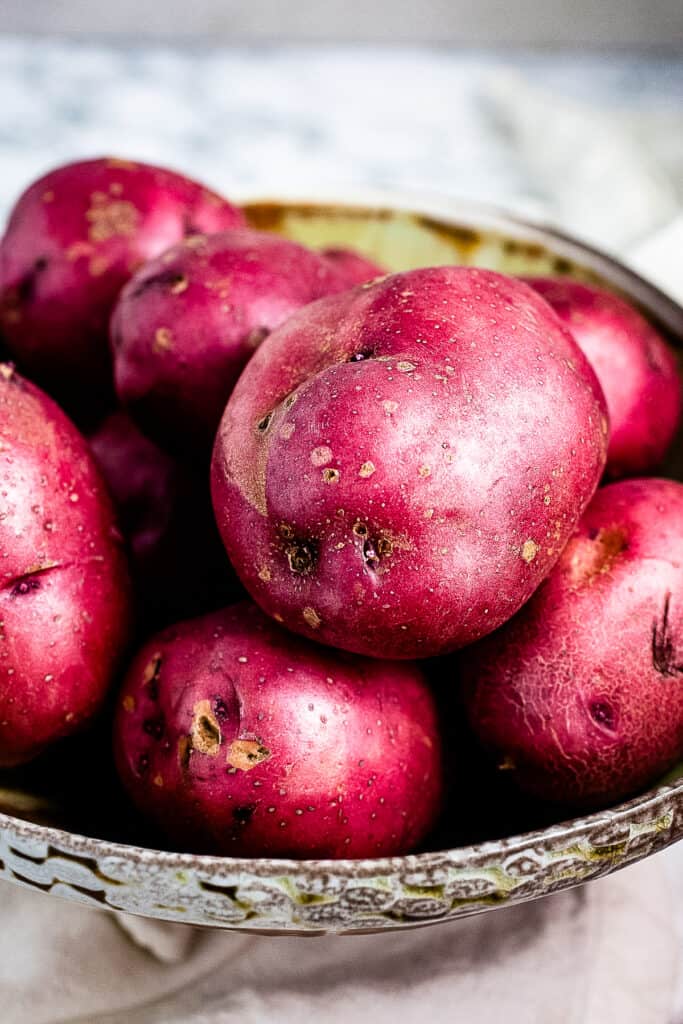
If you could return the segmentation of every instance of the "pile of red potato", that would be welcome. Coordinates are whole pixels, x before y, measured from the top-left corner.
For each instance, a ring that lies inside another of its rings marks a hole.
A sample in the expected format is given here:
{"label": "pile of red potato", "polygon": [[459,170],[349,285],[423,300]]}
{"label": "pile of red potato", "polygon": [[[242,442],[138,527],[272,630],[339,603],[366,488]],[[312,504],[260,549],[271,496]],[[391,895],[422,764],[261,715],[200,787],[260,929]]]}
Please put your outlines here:
{"label": "pile of red potato", "polygon": [[315,251],[247,226],[241,210],[201,185],[166,169],[102,158],[61,167],[34,183],[15,204],[0,246],[0,328],[6,361],[0,365],[0,765],[20,765],[91,722],[115,686],[114,757],[122,784],[137,808],[179,848],[239,855],[354,857],[399,854],[423,844],[443,810],[446,773],[456,756],[424,667],[460,698],[472,735],[521,791],[565,808],[591,808],[617,801],[656,781],[683,756],[683,484],[653,476],[674,438],[683,403],[675,356],[653,326],[617,295],[567,279],[521,280],[486,270],[447,266],[391,274],[350,250]]}

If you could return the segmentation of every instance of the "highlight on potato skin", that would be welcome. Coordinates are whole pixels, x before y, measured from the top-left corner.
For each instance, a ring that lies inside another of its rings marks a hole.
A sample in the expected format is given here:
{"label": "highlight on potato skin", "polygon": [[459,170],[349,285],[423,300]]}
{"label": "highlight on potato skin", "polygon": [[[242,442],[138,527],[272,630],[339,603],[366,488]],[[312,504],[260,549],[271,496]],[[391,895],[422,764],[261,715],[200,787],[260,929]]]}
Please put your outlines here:
{"label": "highlight on potato skin", "polygon": [[291,635],[266,618],[251,602],[244,602],[204,617],[181,623],[151,638],[133,659],[118,697],[114,730],[116,762],[122,780],[136,806],[182,848],[237,856],[368,857],[406,853],[424,839],[440,810],[443,787],[440,737],[434,700],[419,666],[338,654]]}
{"label": "highlight on potato skin", "polygon": [[57,398],[80,423],[102,413],[112,401],[111,362],[108,339],[109,316],[122,286],[141,264],[189,234],[237,227],[245,223],[241,211],[226,200],[183,175],[147,164],[114,158],[101,158],[70,163],[55,169],[32,184],[15,203],[0,245],[0,331],[18,367]]}
{"label": "highlight on potato skin", "polygon": [[213,505],[226,549],[244,585],[264,610],[291,629],[323,643],[377,657],[420,658],[453,650],[481,637],[505,621],[525,602],[552,567],[596,487],[605,466],[608,424],[602,391],[584,356],[544,301],[524,284],[491,271],[446,267],[401,273],[305,307],[265,340],[243,372],[228,403],[217,435],[212,468]]}
{"label": "highlight on potato skin", "polygon": [[655,471],[662,463],[674,439],[683,412],[683,389],[676,355],[653,325],[632,306],[615,294],[600,288],[566,278],[529,278],[528,283],[547,300],[569,329],[593,368],[604,392],[610,418],[611,431],[606,471],[610,478],[637,476]]}
{"label": "highlight on potato skin", "polygon": [[458,655],[455,670],[464,683],[469,722],[479,740],[494,754],[501,769],[526,792],[540,798],[586,808],[605,806],[652,784],[679,760],[683,747],[683,484],[669,480],[645,478],[616,482],[598,491],[550,576],[515,617],[494,634]]}
{"label": "highlight on potato skin", "polygon": [[122,539],[106,489],[83,438],[54,402],[7,364],[0,364],[0,545],[2,584],[0,591],[0,765],[7,766],[27,762],[52,743],[80,729],[99,710],[127,647],[130,617],[130,592]]}

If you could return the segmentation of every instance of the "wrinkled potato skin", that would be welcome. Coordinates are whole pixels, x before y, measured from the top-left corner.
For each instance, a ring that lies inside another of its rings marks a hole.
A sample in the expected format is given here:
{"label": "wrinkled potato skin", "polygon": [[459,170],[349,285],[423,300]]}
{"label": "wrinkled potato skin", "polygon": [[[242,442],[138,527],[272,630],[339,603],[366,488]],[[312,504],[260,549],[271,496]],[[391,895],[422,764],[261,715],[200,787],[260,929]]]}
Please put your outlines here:
{"label": "wrinkled potato skin", "polygon": [[496,754],[499,763],[525,791],[542,798],[585,807],[605,805],[632,794],[656,780],[683,755],[683,485],[669,480],[636,479],[612,484],[597,493],[555,568],[527,605],[502,629],[459,656],[470,723],[479,740]]}
{"label": "wrinkled potato skin", "polygon": [[433,698],[418,666],[338,655],[285,632],[271,622],[249,601],[202,618],[184,622],[152,638],[139,652],[126,675],[117,704],[114,734],[116,761],[122,782],[139,809],[166,832],[180,848],[239,856],[360,857],[406,853],[425,837],[439,811],[443,787],[440,742]]}
{"label": "wrinkled potato skin", "polygon": [[213,507],[228,554],[246,588],[263,609],[291,629],[337,647],[377,657],[412,658],[446,653],[475,640],[503,623],[526,601],[551,569],[595,489],[604,467],[608,428],[603,395],[587,361],[546,303],[524,284],[490,271],[439,267],[399,274],[306,307],[270,336],[247,365],[229,401],[217,435],[212,468]]}
{"label": "wrinkled potato skin", "polygon": [[663,338],[643,316],[621,298],[602,289],[566,279],[541,279],[529,279],[529,284],[550,303],[570,331],[591,364],[604,391],[610,418],[611,431],[606,472],[612,478],[639,475],[653,471],[661,464],[673,440],[681,417],[683,394],[676,357]]}
{"label": "wrinkled potato skin", "polygon": [[113,315],[111,329],[117,394],[146,433],[171,452],[185,452],[196,460],[200,452],[209,457],[221,415],[240,372],[265,336],[304,304],[347,287],[346,278],[322,256],[286,239],[255,231],[243,230],[191,237],[144,266],[124,288]]}
{"label": "wrinkled potato skin", "polygon": [[217,231],[242,225],[242,212],[195,181],[163,168],[111,158],[103,158],[67,164],[52,171],[30,186],[14,205],[0,249],[0,332],[20,369],[56,397],[78,420],[89,422],[111,403],[112,389],[108,335],[109,317],[121,287],[143,262],[153,257],[189,233]]}
{"label": "wrinkled potato skin", "polygon": [[4,766],[26,762],[54,741],[75,731],[99,709],[126,646],[129,623],[129,592],[125,557],[108,494],[83,439],[55,403],[4,363],[0,367],[0,561],[0,764]]}

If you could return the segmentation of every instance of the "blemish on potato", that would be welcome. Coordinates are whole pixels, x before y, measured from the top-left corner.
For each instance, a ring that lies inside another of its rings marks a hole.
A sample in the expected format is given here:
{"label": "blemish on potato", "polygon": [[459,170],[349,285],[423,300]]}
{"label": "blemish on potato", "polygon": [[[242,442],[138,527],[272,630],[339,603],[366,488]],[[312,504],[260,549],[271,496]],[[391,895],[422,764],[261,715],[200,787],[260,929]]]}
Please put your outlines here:
{"label": "blemish on potato", "polygon": [[123,697],[122,704],[123,708],[126,712],[130,713],[134,712],[136,704],[135,699],[132,695],[126,695]]}
{"label": "blemish on potato", "polygon": [[423,464],[418,467],[418,475],[423,478],[428,478],[431,474],[431,469],[429,465]]}
{"label": "blemish on potato", "polygon": [[310,460],[313,465],[317,467],[323,466],[333,458],[333,451],[327,446],[318,446],[311,451],[310,456]]}
{"label": "blemish on potato", "polygon": [[391,400],[385,400],[382,402],[382,406],[386,415],[390,416],[395,413],[398,408],[398,402]]}
{"label": "blemish on potato", "polygon": [[330,484],[335,484],[339,482],[340,478],[340,471],[335,468],[327,468],[322,471],[322,478],[325,483]]}
{"label": "blemish on potato", "polygon": [[171,329],[167,327],[160,327],[156,329],[153,344],[153,351],[157,353],[162,353],[170,350],[173,346],[173,335]]}
{"label": "blemish on potato", "polygon": [[140,214],[132,202],[125,200],[111,200],[105,193],[94,192],[91,197],[91,204],[85,215],[90,225],[88,235],[91,242],[99,243],[114,237],[129,237],[133,235],[139,226]]}
{"label": "blemish on potato", "polygon": [[189,287],[189,279],[184,275],[179,273],[172,282],[169,289],[170,293],[176,295],[181,294]]}
{"label": "blemish on potato", "polygon": [[273,415],[272,411],[257,422],[257,429],[260,434],[265,434],[268,430],[272,421]]}
{"label": "blemish on potato", "polygon": [[248,771],[267,760],[271,757],[271,753],[258,739],[246,739],[238,738],[230,744],[225,762],[236,770]]}
{"label": "blemish on potato", "polygon": [[626,531],[617,525],[607,528],[602,528],[592,537],[578,537],[569,542],[567,550],[570,555],[570,571],[573,582],[577,585],[593,582],[596,577],[610,572],[617,558],[629,546]]}
{"label": "blemish on potato", "polygon": [[138,164],[132,161],[121,158],[108,158],[106,161],[106,166],[111,169],[134,171],[138,169]]}
{"label": "blemish on potato", "polygon": [[289,547],[286,552],[290,569],[292,571],[299,574],[305,574],[311,571],[315,563],[317,552],[315,547],[312,543],[300,542]]}
{"label": "blemish on potato", "polygon": [[222,739],[220,727],[212,709],[210,701],[205,699],[194,704],[191,731],[191,740],[193,749],[209,756],[214,756],[218,754]]}
{"label": "blemish on potato", "polygon": [[163,777],[158,773],[153,780],[154,785],[159,788],[163,788],[164,784]]}
{"label": "blemish on potato", "polygon": [[528,564],[534,561],[537,555],[539,548],[537,543],[532,539],[527,539],[522,546],[521,553],[522,559]]}
{"label": "blemish on potato", "polygon": [[186,770],[189,765],[192,748],[192,744],[191,737],[187,735],[179,736],[177,747],[178,759],[181,770]]}
{"label": "blemish on potato", "polygon": [[258,577],[264,582],[271,582],[272,574],[267,566],[263,566],[258,572]]}
{"label": "blemish on potato", "polygon": [[293,435],[295,431],[295,424],[292,420],[283,424],[280,428],[279,432],[279,436],[284,440],[289,440]]}
{"label": "blemish on potato", "polygon": [[162,662],[162,655],[160,652],[156,652],[152,657],[145,667],[142,678],[143,685],[149,686],[151,684],[157,682]]}
{"label": "blemish on potato", "polygon": [[321,624],[321,620],[314,608],[308,606],[303,609],[303,617],[307,624],[313,629],[318,629]]}
{"label": "blemish on potato", "polygon": [[65,256],[69,262],[75,262],[77,259],[91,256],[93,252],[93,246],[86,242],[82,241],[78,241],[71,244],[65,251]]}
{"label": "blemish on potato", "polygon": [[359,477],[366,479],[372,476],[376,471],[376,467],[372,461],[368,460],[362,464],[359,470]]}
{"label": "blemish on potato", "polygon": [[416,365],[409,361],[402,360],[402,361],[397,362],[396,367],[400,372],[409,373],[416,369]]}
{"label": "blemish on potato", "polygon": [[42,201],[47,204],[53,202],[55,197],[55,194],[53,190],[46,190],[42,195]]}

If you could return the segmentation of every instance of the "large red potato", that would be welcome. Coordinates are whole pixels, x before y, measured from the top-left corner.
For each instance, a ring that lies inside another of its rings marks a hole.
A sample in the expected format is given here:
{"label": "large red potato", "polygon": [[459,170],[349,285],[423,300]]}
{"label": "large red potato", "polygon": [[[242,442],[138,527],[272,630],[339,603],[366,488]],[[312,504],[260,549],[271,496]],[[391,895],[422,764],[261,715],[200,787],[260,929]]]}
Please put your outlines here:
{"label": "large red potato", "polygon": [[241,370],[267,334],[301,306],[313,300],[347,287],[347,278],[322,256],[284,238],[246,229],[207,236],[192,236],[141,268],[124,289],[114,312],[111,328],[117,394],[148,435],[171,450],[189,452],[195,460],[202,451],[208,457],[223,410]]}
{"label": "large red potato", "polygon": [[85,442],[68,419],[48,397],[16,373],[9,364],[1,364],[0,377],[0,765],[11,765],[26,761],[54,741],[75,731],[98,710],[126,645],[129,619],[127,573],[121,538],[105,488]]}
{"label": "large red potato", "polygon": [[683,393],[675,355],[655,328],[638,312],[620,297],[599,288],[567,279],[538,278],[527,282],[547,300],[569,329],[591,364],[604,391],[610,417],[611,431],[606,472],[612,477],[631,476],[652,471],[661,463],[674,437],[681,415]]}
{"label": "large red potato", "polygon": [[119,410],[107,417],[88,439],[117,508],[120,527],[128,544],[139,623],[147,629],[219,607],[242,593],[221,543],[214,520],[205,474],[192,473],[191,468],[178,462],[142,434],[125,412]]}
{"label": "large red potato", "polygon": [[453,650],[497,628],[527,600],[554,564],[595,489],[604,467],[608,427],[602,392],[582,353],[544,301],[523,283],[489,271],[439,267],[402,273],[306,307],[269,336],[244,370],[229,401],[217,435],[212,470],[214,509],[227,551],[243,583],[263,609],[291,629],[337,647],[379,657],[424,657]]}
{"label": "large red potato", "polygon": [[122,782],[139,809],[184,849],[248,856],[356,857],[398,854],[414,848],[432,827],[440,806],[442,789],[441,751],[434,700],[418,666],[337,654],[286,633],[266,618],[251,602],[243,602],[211,615],[181,623],[150,639],[136,656],[126,676],[117,705],[114,734],[116,762]]}
{"label": "large red potato", "polygon": [[30,377],[38,381],[76,414],[93,416],[108,402],[112,389],[108,334],[109,316],[120,289],[137,267],[186,235],[232,228],[244,223],[241,212],[221,197],[184,176],[162,168],[119,159],[105,158],[72,163],[55,169],[31,185],[14,205],[0,249],[0,330],[13,357]]}
{"label": "large red potato", "polygon": [[507,625],[458,657],[466,688],[468,715],[474,732],[521,788],[535,796],[581,806],[606,804],[631,794],[655,780],[683,756],[683,484],[659,479],[636,479],[613,484],[598,492],[552,573],[529,602]]}

